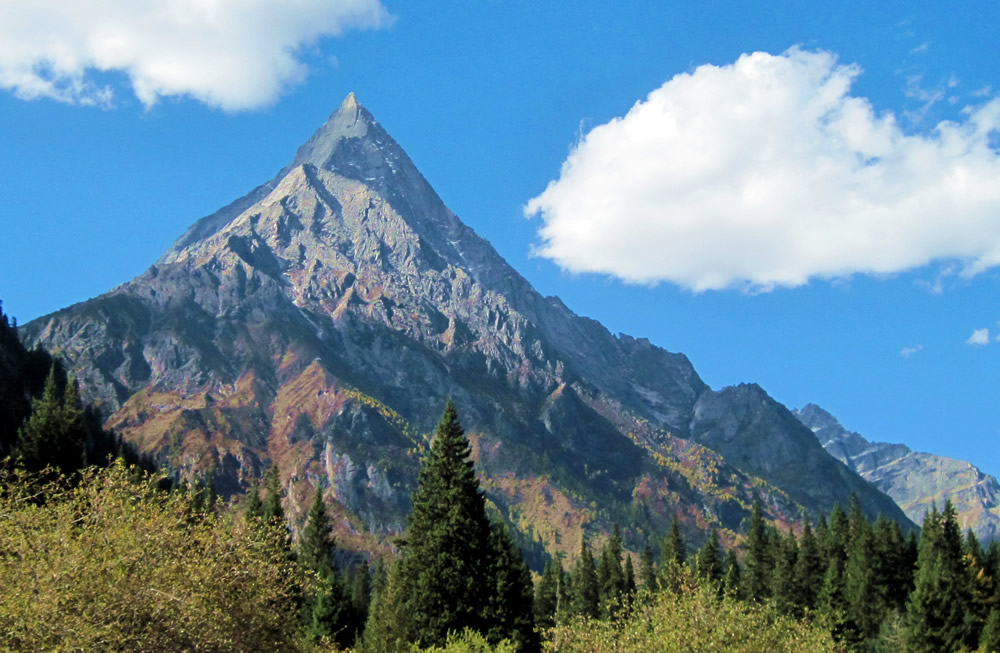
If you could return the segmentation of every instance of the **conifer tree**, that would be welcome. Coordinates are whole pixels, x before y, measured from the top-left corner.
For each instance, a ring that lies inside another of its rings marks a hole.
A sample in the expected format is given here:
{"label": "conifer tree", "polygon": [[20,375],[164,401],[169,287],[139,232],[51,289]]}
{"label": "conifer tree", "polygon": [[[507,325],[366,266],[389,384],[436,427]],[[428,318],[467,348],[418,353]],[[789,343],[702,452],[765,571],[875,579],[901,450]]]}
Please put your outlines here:
{"label": "conifer tree", "polygon": [[280,477],[278,467],[276,463],[272,463],[266,474],[265,483],[267,494],[263,501],[262,510],[262,515],[266,523],[284,524],[284,513],[281,502],[282,496],[282,491]]}
{"label": "conifer tree", "polygon": [[849,518],[839,504],[835,504],[832,510],[826,534],[824,545],[826,558],[836,557],[842,562],[846,562],[847,556],[847,549],[850,532]]}
{"label": "conifer tree", "polygon": [[659,561],[659,585],[662,590],[677,591],[680,574],[686,561],[687,554],[685,541],[680,533],[678,520],[675,514],[672,520],[670,532],[664,540]]}
{"label": "conifer tree", "polygon": [[572,577],[573,582],[570,597],[570,615],[594,618],[599,617],[599,590],[593,558],[586,541],[586,537],[582,536],[579,556],[573,568]]}
{"label": "conifer tree", "polygon": [[955,651],[971,638],[967,628],[966,615],[969,607],[968,578],[962,559],[962,546],[961,535],[953,505],[948,501],[942,514],[934,508],[926,515],[922,529],[914,587],[907,600],[907,634],[910,647],[914,652]]}
{"label": "conifer tree", "polygon": [[698,579],[721,592],[724,571],[723,564],[720,554],[720,545],[717,528],[712,527],[708,538],[697,554],[695,566]]}
{"label": "conifer tree", "polygon": [[333,543],[330,538],[330,526],[322,493],[322,487],[318,485],[300,538],[298,560],[308,572],[314,574],[316,586],[313,592],[306,597],[303,606],[303,619],[307,637],[312,640],[331,639],[342,647],[349,646],[353,641],[356,628],[356,616],[353,611],[341,577],[332,564]]}
{"label": "conifer tree", "polygon": [[1000,608],[993,606],[990,610],[984,626],[980,634],[978,644],[978,650],[987,653],[1000,653]]}
{"label": "conifer tree", "polygon": [[490,540],[491,552],[489,563],[488,577],[493,586],[489,589],[484,618],[487,629],[485,633],[488,641],[495,644],[507,638],[514,643],[517,651],[540,651],[540,641],[535,626],[533,603],[533,586],[530,571],[503,522],[496,521],[491,524]]}
{"label": "conifer tree", "polygon": [[651,548],[647,541],[640,555],[640,577],[642,589],[650,593],[655,593],[658,589],[657,575],[655,570],[653,553]]}
{"label": "conifer tree", "polygon": [[837,642],[854,641],[851,627],[845,595],[844,563],[839,556],[834,555],[828,559],[828,566],[823,579],[823,584],[818,597],[819,612],[824,623]]}
{"label": "conifer tree", "polygon": [[603,617],[611,617],[618,614],[623,606],[623,598],[625,590],[625,582],[621,559],[623,548],[619,526],[615,524],[612,535],[603,548],[597,566],[597,574],[600,610]]}
{"label": "conifer tree", "polygon": [[819,591],[822,586],[825,572],[824,560],[821,553],[818,541],[808,521],[806,521],[799,541],[798,552],[794,569],[794,603],[802,610],[814,610],[817,606],[817,599]]}
{"label": "conifer tree", "polygon": [[260,495],[259,486],[255,478],[251,482],[245,509],[245,517],[249,520],[258,520],[262,518],[263,514],[263,506]]}
{"label": "conifer tree", "polygon": [[874,553],[873,536],[866,522],[865,526],[857,528],[851,542],[847,560],[845,564],[844,596],[847,610],[847,615],[852,627],[851,635],[856,638],[856,643],[875,638],[886,612],[886,605],[882,588],[877,585],[874,570]]}
{"label": "conifer tree", "polygon": [[42,396],[32,402],[31,414],[19,430],[13,456],[29,471],[38,471],[47,466],[52,466],[57,472],[68,475],[80,469],[85,464],[85,457],[82,427],[83,410],[77,386],[73,380],[69,382],[65,391],[59,388],[59,367],[53,362],[46,380]]}
{"label": "conifer tree", "polygon": [[753,505],[750,524],[747,531],[746,548],[746,554],[744,560],[743,586],[744,598],[753,601],[762,601],[769,597],[773,562],[767,528],[763,518],[763,510],[761,502],[758,498]]}
{"label": "conifer tree", "polygon": [[773,602],[779,613],[788,615],[796,612],[797,607],[795,601],[795,566],[798,555],[798,547],[794,534],[790,531],[786,536],[782,536],[779,532],[775,532],[772,541],[772,549],[773,567],[770,580],[771,584],[770,591]]}
{"label": "conifer tree", "polygon": [[[519,632],[496,627],[499,622],[510,624],[520,618],[512,615],[532,615],[530,578],[514,558],[521,558],[508,537],[500,537],[486,515],[484,499],[474,472],[469,442],[460,423],[454,404],[449,401],[435,431],[428,456],[419,474],[417,490],[412,495],[412,510],[404,536],[401,558],[390,573],[385,589],[376,593],[363,640],[363,650],[381,652],[404,650],[412,643],[423,647],[443,645],[449,632],[469,629],[493,636],[520,638]],[[516,597],[516,605],[507,603],[499,594]],[[530,651],[531,643],[520,640],[519,645]]]}
{"label": "conifer tree", "polygon": [[624,574],[625,594],[630,603],[637,590],[637,586],[634,567],[631,554],[625,556]]}
{"label": "conifer tree", "polygon": [[540,629],[544,631],[552,628],[555,624],[555,618],[558,605],[558,596],[560,581],[563,572],[559,558],[554,556],[547,562],[542,575],[535,589],[534,606],[536,623]]}
{"label": "conifer tree", "polygon": [[732,599],[736,599],[740,597],[742,593],[741,585],[742,583],[742,568],[735,550],[730,550],[726,554],[723,564],[724,569],[723,584],[723,592],[724,596]]}
{"label": "conifer tree", "polygon": [[371,572],[367,560],[363,560],[360,564],[352,569],[350,581],[350,601],[353,617],[355,621],[355,636],[359,635],[367,619],[371,598]]}

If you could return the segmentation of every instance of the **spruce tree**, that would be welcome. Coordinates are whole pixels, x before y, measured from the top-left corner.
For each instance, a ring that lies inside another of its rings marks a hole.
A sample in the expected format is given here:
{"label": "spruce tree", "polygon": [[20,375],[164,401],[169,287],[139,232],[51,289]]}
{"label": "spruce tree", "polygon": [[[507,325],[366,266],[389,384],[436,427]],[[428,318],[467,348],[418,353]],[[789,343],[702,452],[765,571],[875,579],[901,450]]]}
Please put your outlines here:
{"label": "spruce tree", "polygon": [[738,598],[742,593],[742,569],[735,550],[730,550],[726,555],[724,563],[723,592],[725,596],[732,598]]}
{"label": "spruce tree", "polygon": [[85,456],[82,427],[83,410],[76,382],[70,381],[65,390],[60,389],[60,368],[53,362],[45,382],[42,396],[32,402],[31,414],[18,431],[17,442],[13,450],[14,458],[29,471],[39,471],[49,465],[62,475],[69,475],[80,469],[85,463]]}
{"label": "spruce tree", "polygon": [[[404,649],[411,643],[424,647],[444,645],[448,633],[468,628],[492,636],[520,638],[520,630],[509,630],[514,615],[532,615],[530,579],[515,559],[521,556],[510,544],[509,538],[498,537],[486,515],[484,499],[474,472],[470,444],[459,421],[454,404],[449,401],[435,431],[429,453],[419,473],[417,490],[412,494],[412,510],[403,539],[401,558],[390,573],[386,589],[377,593],[364,635],[364,650],[384,652]],[[508,604],[500,595],[516,597],[515,604]],[[530,647],[532,643],[521,640],[520,645]]]}
{"label": "spruce tree", "polygon": [[306,570],[314,575],[315,586],[312,592],[306,596],[303,605],[303,616],[305,631],[308,638],[314,640],[331,639],[344,648],[353,642],[356,627],[356,618],[342,579],[332,563],[333,544],[330,538],[330,526],[322,493],[322,487],[317,487],[299,543],[298,560]]}
{"label": "spruce tree", "polygon": [[794,603],[802,610],[814,610],[817,605],[817,599],[819,591],[822,586],[825,572],[825,566],[818,541],[808,521],[806,521],[799,542],[794,571]]}
{"label": "spruce tree", "polygon": [[594,618],[599,617],[599,590],[593,558],[586,541],[586,537],[582,536],[579,556],[573,568],[572,577],[573,581],[570,594],[570,615]]}
{"label": "spruce tree", "polygon": [[916,652],[955,651],[970,639],[966,619],[969,607],[968,578],[962,559],[962,540],[953,505],[948,501],[942,514],[933,508],[925,518],[921,535],[914,587],[907,600],[907,634],[911,649]]}
{"label": "spruce tree", "polygon": [[626,604],[628,606],[632,605],[637,589],[636,578],[631,554],[625,555],[624,576],[624,588]]}
{"label": "spruce tree", "polygon": [[770,592],[774,605],[781,614],[794,614],[797,610],[795,591],[795,566],[798,556],[798,547],[794,534],[790,531],[786,536],[782,536],[779,532],[775,532],[772,541],[772,551],[773,567],[770,580]]}
{"label": "spruce tree", "polygon": [[661,552],[659,566],[659,585],[662,590],[677,591],[680,575],[686,560],[687,554],[685,541],[680,533],[678,520],[675,514],[672,520],[670,532],[664,540]]}
{"label": "spruce tree", "polygon": [[603,548],[597,566],[597,574],[600,610],[603,617],[611,617],[617,615],[623,606],[623,598],[625,590],[625,580],[622,565],[622,558],[623,546],[619,526],[615,524],[612,535]]}
{"label": "spruce tree", "polygon": [[721,592],[724,571],[720,551],[720,546],[717,528],[712,527],[708,538],[697,554],[696,561],[696,575],[700,581]]}
{"label": "spruce tree", "polygon": [[530,571],[504,524],[498,521],[491,523],[490,550],[488,577],[492,585],[488,592],[488,600],[483,620],[487,626],[485,636],[490,643],[496,644],[505,639],[512,641],[517,650],[524,652],[540,650],[540,641],[535,626],[533,603],[533,586]]}
{"label": "spruce tree", "polygon": [[249,520],[258,520],[262,518],[263,512],[263,506],[260,495],[259,486],[256,479],[252,479],[248,495],[244,515]]}
{"label": "spruce tree", "polygon": [[543,632],[555,626],[555,619],[558,602],[558,593],[562,568],[558,557],[553,557],[547,562],[542,575],[535,589],[534,605],[535,619],[538,626]]}
{"label": "spruce tree", "polygon": [[856,638],[856,643],[874,639],[877,634],[887,610],[882,587],[877,584],[874,569],[874,552],[873,536],[867,525],[856,530],[851,542],[845,567],[844,594],[848,618],[852,627],[852,636]]}
{"label": "spruce tree", "polygon": [[744,598],[753,601],[762,601],[769,597],[773,564],[773,558],[771,554],[771,544],[766,525],[763,518],[763,510],[761,502],[758,498],[753,505],[750,524],[747,531],[746,550],[744,561],[743,588]]}
{"label": "spruce tree", "polygon": [[266,474],[265,483],[267,494],[263,501],[262,510],[262,515],[266,523],[273,524],[284,524],[284,513],[281,502],[282,496],[282,490],[279,471],[276,463],[272,463]]}
{"label": "spruce tree", "polygon": [[653,552],[648,542],[644,547],[640,555],[640,572],[641,588],[650,593],[655,593],[658,589],[657,575],[655,570]]}
{"label": "spruce tree", "polygon": [[978,650],[987,653],[1000,653],[1000,608],[994,606],[990,610],[984,626],[980,634],[978,644]]}

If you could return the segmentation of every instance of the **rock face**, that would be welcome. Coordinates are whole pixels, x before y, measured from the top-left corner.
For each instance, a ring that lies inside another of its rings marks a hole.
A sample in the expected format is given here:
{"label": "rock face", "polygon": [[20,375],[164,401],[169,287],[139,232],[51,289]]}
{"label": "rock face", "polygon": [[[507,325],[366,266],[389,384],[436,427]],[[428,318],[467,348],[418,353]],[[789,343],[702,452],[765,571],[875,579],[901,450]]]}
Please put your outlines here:
{"label": "rock face", "polygon": [[64,356],[83,384],[88,397],[106,411],[109,426],[178,471],[210,475],[221,493],[237,493],[272,460],[290,488],[289,508],[294,515],[313,484],[327,484],[343,513],[340,529],[359,536],[401,529],[427,436],[450,395],[473,438],[484,485],[490,498],[527,539],[543,540],[550,550],[574,551],[582,529],[597,531],[619,520],[634,542],[661,531],[676,512],[691,532],[712,525],[737,530],[755,495],[761,497],[775,522],[797,521],[802,510],[819,514],[856,491],[867,511],[907,520],[894,503],[821,450],[809,431],[755,385],[714,392],[703,383],[686,357],[625,335],[615,337],[597,322],[575,315],[558,298],[541,296],[485,242],[448,210],[400,147],[351,95],[274,179],[193,226],[144,274],[99,297],[38,319],[22,329],[23,338]]}
{"label": "rock face", "polygon": [[949,498],[958,512],[959,522],[963,529],[971,528],[982,542],[1000,537],[1000,485],[995,477],[984,473],[970,463],[932,454],[916,452],[904,445],[869,441],[857,433],[848,431],[829,413],[813,403],[793,412],[797,418],[814,432],[817,439],[827,451],[894,499],[912,521],[919,525],[934,503],[939,510]]}

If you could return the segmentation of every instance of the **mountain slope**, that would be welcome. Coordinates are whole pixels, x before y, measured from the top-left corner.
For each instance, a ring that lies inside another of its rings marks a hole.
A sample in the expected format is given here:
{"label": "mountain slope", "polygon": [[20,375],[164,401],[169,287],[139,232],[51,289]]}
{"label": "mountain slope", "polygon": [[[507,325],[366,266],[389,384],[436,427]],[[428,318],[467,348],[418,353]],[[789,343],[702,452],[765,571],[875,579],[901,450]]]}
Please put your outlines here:
{"label": "mountain slope", "polygon": [[[758,389],[749,404],[739,389],[714,392],[702,382],[686,357],[624,335],[613,337],[600,323],[574,315],[559,299],[541,296],[484,241],[449,211],[400,147],[351,95],[274,179],[191,227],[146,273],[106,294],[31,322],[22,332],[28,343],[42,343],[66,358],[117,431],[178,469],[211,475],[221,493],[237,493],[272,460],[290,486],[293,515],[313,483],[330,482],[344,511],[341,528],[358,537],[401,528],[425,439],[447,398],[453,397],[476,444],[478,463],[490,497],[527,538],[543,538],[551,550],[573,551],[583,530],[602,530],[618,519],[634,540],[663,529],[676,511],[690,530],[713,524],[737,530],[754,496],[761,496],[778,523],[796,521],[802,509],[817,514],[856,491],[866,509],[906,521],[894,503],[819,449],[810,433]],[[753,411],[754,438],[782,443],[769,452],[809,450],[814,477],[796,482],[785,469],[792,459],[763,460],[748,449],[738,463],[726,460],[750,434],[742,425],[748,410]]]}
{"label": "mountain slope", "polygon": [[893,498],[913,521],[919,525],[934,503],[940,510],[949,498],[955,506],[962,529],[971,528],[982,542],[1000,537],[1000,485],[995,477],[984,473],[970,463],[932,454],[916,452],[904,445],[869,441],[857,433],[848,431],[829,413],[813,403],[793,412],[797,418],[814,432],[818,440],[827,451]]}

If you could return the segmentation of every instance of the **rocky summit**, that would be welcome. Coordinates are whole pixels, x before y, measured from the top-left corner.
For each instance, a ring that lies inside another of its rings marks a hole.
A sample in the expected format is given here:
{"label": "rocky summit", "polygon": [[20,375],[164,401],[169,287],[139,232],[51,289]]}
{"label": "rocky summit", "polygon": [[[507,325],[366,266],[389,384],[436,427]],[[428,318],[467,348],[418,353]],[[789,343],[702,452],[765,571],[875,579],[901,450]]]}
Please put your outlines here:
{"label": "rocky summit", "polygon": [[477,467],[489,499],[520,534],[522,544],[571,553],[578,548],[581,534],[603,532],[619,521],[631,547],[665,531],[674,514],[697,542],[713,524],[731,544],[756,496],[774,523],[787,524],[821,514],[856,492],[865,511],[910,523],[892,500],[822,449],[811,431],[755,384],[714,391],[703,383],[687,358],[628,335],[613,336],[601,324],[573,313],[556,297],[544,297],[447,208],[401,148],[352,94],[274,179],[193,225],[147,272],[105,294],[38,319],[22,328],[22,337],[63,357],[114,430],[181,475],[206,477],[226,497],[240,493],[270,464],[278,464],[292,517],[301,516],[312,487],[322,483],[336,499],[338,543],[368,549],[404,525],[421,455],[448,396],[454,399],[474,445]]}
{"label": "rocky summit", "polygon": [[827,451],[895,500],[911,520],[918,524],[922,523],[925,514],[935,506],[940,511],[947,500],[951,500],[957,511],[960,526],[964,529],[971,528],[981,542],[1000,538],[1000,485],[994,476],[986,474],[970,463],[933,454],[916,452],[904,445],[869,441],[860,434],[846,430],[835,417],[814,403],[793,412],[801,422],[810,428]]}

